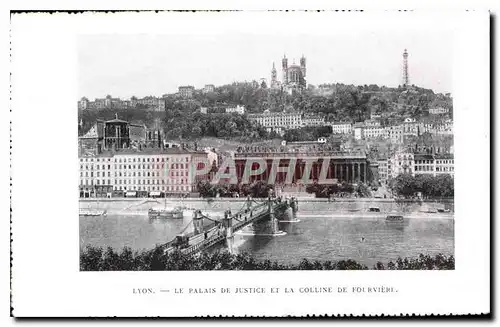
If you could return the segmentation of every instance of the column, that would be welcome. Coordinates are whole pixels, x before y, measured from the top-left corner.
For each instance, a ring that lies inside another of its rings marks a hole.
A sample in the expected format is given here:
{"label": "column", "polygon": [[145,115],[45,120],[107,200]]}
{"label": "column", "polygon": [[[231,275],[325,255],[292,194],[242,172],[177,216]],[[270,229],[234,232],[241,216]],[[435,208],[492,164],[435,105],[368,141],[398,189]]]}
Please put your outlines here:
{"label": "column", "polygon": [[351,163],[351,182],[352,184],[355,180],[355,172],[354,167],[355,169],[355,164],[353,163]]}

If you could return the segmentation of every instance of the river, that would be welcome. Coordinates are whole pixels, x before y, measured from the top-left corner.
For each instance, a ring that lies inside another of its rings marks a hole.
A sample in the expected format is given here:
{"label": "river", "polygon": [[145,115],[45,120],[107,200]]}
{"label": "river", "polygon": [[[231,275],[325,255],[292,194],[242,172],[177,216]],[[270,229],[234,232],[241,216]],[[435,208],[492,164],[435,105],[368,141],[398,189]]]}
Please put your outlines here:
{"label": "river", "polygon": [[[403,224],[395,224],[387,223],[384,218],[370,217],[360,217],[353,213],[351,217],[336,217],[326,214],[298,211],[299,222],[279,222],[280,230],[287,233],[281,236],[236,235],[232,247],[233,252],[249,252],[258,260],[268,259],[284,263],[298,263],[302,258],[324,260],[352,259],[371,267],[378,261],[386,263],[399,257],[414,257],[421,253],[428,254],[442,253],[446,255],[454,255],[454,218],[426,218],[406,219]],[[109,214],[103,217],[80,217],[80,245],[83,249],[87,244],[118,249],[128,246],[135,250],[151,249],[157,244],[164,243],[171,239],[187,225],[190,219],[168,220],[151,220],[145,215],[121,215]]]}

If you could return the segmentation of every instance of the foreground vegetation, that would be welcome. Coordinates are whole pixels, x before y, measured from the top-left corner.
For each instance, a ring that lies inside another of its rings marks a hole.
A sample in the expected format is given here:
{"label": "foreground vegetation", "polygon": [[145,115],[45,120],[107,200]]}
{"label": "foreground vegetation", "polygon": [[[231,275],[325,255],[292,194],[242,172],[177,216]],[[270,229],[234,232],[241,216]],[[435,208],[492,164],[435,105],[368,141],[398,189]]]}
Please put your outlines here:
{"label": "foreground vegetation", "polygon": [[85,271],[153,271],[176,270],[364,270],[368,269],[381,270],[451,270],[455,268],[455,260],[453,256],[447,256],[440,254],[433,256],[421,254],[415,258],[399,258],[386,264],[379,262],[370,268],[351,259],[336,261],[323,261],[303,259],[299,264],[283,264],[268,260],[258,261],[247,253],[231,254],[226,251],[216,251],[212,253],[205,253],[190,257],[183,256],[180,252],[174,252],[170,254],[164,254],[162,249],[158,247],[149,251],[133,251],[127,247],[118,252],[109,247],[105,250],[100,247],[88,246],[80,252],[80,270]]}
{"label": "foreground vegetation", "polygon": [[418,174],[414,176],[410,174],[400,174],[395,178],[391,179],[388,184],[388,187],[396,197],[407,199],[415,199],[419,193],[424,198],[454,197],[454,178],[450,175],[446,174],[434,176],[430,175]]}

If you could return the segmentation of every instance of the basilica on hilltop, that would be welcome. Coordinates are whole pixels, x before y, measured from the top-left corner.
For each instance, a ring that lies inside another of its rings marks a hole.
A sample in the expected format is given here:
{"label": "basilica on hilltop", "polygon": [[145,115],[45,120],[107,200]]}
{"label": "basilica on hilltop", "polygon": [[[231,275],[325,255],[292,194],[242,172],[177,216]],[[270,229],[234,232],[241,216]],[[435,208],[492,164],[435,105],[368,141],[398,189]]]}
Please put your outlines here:
{"label": "basilica on hilltop", "polygon": [[303,55],[300,59],[300,65],[297,65],[294,60],[292,64],[288,66],[288,59],[285,54],[282,60],[282,82],[278,81],[277,76],[277,71],[275,67],[274,62],[271,72],[271,85],[270,85],[272,89],[282,89],[286,92],[290,94],[294,92],[300,92],[307,87],[306,80],[306,59]]}

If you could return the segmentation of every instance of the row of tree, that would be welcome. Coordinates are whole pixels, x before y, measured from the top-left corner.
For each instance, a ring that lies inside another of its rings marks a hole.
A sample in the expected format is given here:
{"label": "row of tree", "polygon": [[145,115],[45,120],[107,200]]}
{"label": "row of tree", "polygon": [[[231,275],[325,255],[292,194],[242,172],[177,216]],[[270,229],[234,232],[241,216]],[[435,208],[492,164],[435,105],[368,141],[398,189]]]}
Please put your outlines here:
{"label": "row of tree", "polygon": [[197,189],[200,195],[205,198],[224,197],[232,197],[236,196],[245,197],[250,196],[254,198],[267,198],[272,192],[273,194],[274,186],[263,181],[256,181],[249,184],[220,184],[213,184],[206,180],[202,180],[197,183]]}
{"label": "row of tree", "polygon": [[397,197],[409,199],[414,198],[421,194],[423,198],[450,197],[454,197],[454,179],[450,174],[445,174],[434,176],[426,174],[418,174],[414,176],[410,174],[401,174],[389,181],[388,186],[392,193]]}
{"label": "row of tree", "polygon": [[[100,247],[87,246],[80,251],[80,271],[154,271],[177,270],[305,270],[366,270],[368,267],[351,259],[336,261],[330,260],[324,261],[303,259],[297,264],[284,264],[269,260],[259,261],[247,253],[233,254],[226,251],[217,251],[210,253],[205,252],[196,256],[185,256],[177,251],[166,254],[161,247],[157,247],[153,250],[147,251],[132,251],[128,246],[117,252],[109,246],[106,250]],[[381,270],[453,270],[455,266],[454,256],[447,256],[440,254],[433,256],[421,254],[415,258],[399,258],[386,264],[378,262],[370,269]]]}
{"label": "row of tree", "polygon": [[283,138],[288,142],[305,141],[309,141],[316,140],[321,137],[329,137],[332,133],[332,126],[321,126],[315,127],[309,126],[311,127],[305,127],[294,129],[290,129],[285,131]]}
{"label": "row of tree", "polygon": [[358,197],[370,197],[371,193],[370,189],[367,184],[361,182],[354,184],[343,182],[344,183],[332,184],[320,184],[316,183],[306,186],[306,192],[314,194],[318,198],[327,198],[333,196],[354,195]]}

